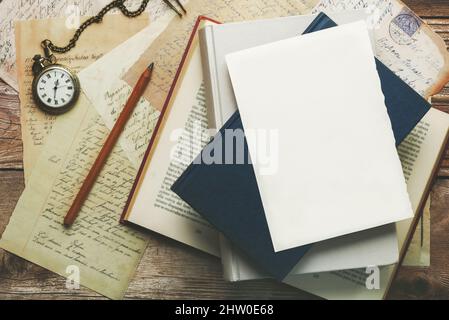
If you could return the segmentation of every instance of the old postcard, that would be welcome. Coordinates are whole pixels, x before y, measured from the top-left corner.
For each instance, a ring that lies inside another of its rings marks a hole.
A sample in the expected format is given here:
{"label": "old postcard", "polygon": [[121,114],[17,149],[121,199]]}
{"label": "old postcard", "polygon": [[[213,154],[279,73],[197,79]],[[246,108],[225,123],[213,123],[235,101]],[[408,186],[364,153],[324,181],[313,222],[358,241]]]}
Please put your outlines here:
{"label": "old postcard", "polygon": [[449,56],[444,41],[433,30],[402,2],[397,0],[378,1],[374,0],[343,0],[339,1],[323,0],[314,8],[313,12],[364,9],[369,13],[376,40],[376,56],[394,72],[419,93],[427,98],[439,92],[449,80]]}

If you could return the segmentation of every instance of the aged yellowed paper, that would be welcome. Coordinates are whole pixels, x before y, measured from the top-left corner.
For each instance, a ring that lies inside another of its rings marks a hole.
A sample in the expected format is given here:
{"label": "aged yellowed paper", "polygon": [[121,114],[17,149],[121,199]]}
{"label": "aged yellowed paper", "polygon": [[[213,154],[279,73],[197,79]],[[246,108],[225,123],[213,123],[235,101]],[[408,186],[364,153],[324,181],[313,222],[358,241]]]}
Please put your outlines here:
{"label": "aged yellowed paper", "polygon": [[69,276],[74,269],[79,271],[80,284],[111,298],[117,299],[122,298],[148,242],[144,235],[119,223],[119,219],[134,179],[136,171],[119,145],[115,147],[81,210],[78,218],[72,227],[68,229],[62,226],[63,219],[83,181],[105,140],[109,131],[94,108],[82,93],[76,108],[56,122],[38,159],[24,191],[0,240],[0,247],[63,276]]}
{"label": "aged yellowed paper", "polygon": [[[65,44],[73,34],[73,30],[65,28],[65,19],[51,19],[47,20],[39,20],[21,21],[16,24],[16,34],[17,62],[21,111],[21,121],[24,152],[23,156],[25,177],[26,183],[32,171],[36,160],[57,117],[47,115],[35,106],[31,94],[31,84],[33,77],[31,71],[32,59],[35,54],[41,54],[40,41],[47,38],[58,44]],[[68,66],[76,72],[90,64],[119,44],[148,25],[148,15],[145,14],[130,21],[122,15],[112,15],[106,16],[101,24],[93,25],[85,31],[75,47],[68,54],[57,55],[58,62]],[[67,116],[67,114],[58,116],[58,120]],[[85,84],[81,83],[81,88]]]}
{"label": "aged yellowed paper", "polygon": [[337,1],[329,0],[322,0],[312,12],[365,9],[370,16],[371,25],[374,29],[376,44],[376,56],[394,72],[419,93],[427,98],[439,92],[449,80],[449,55],[444,41],[433,30],[402,2],[398,0],[341,0]]}

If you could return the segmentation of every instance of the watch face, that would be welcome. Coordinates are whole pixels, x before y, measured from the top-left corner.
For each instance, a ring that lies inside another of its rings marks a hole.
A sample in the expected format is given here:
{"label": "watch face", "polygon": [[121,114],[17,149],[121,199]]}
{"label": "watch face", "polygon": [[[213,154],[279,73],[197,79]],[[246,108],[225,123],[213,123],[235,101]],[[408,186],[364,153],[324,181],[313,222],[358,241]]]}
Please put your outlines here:
{"label": "watch face", "polygon": [[55,114],[59,114],[68,111],[73,106],[77,99],[79,94],[79,85],[77,77],[70,71],[66,68],[58,65],[54,65],[45,69],[34,79],[33,86],[33,96],[37,103],[44,111]]}

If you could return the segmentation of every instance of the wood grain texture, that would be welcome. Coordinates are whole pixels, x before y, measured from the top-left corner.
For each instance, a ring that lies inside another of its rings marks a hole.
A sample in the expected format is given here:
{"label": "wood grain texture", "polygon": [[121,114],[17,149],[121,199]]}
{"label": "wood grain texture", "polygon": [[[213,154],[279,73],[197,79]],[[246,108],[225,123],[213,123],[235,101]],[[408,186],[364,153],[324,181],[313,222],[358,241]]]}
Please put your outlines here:
{"label": "wood grain texture", "polygon": [[423,18],[429,18],[438,17],[449,18],[449,8],[447,0],[402,0],[402,2],[406,3],[413,11]]}
{"label": "wood grain texture", "polygon": [[[150,234],[150,243],[126,295],[126,299],[173,299],[177,298],[194,299],[309,299],[316,297],[301,291],[273,281],[254,281],[234,284],[223,281],[221,264],[219,260],[156,234]],[[402,299],[406,298],[449,299],[449,214],[449,172],[449,151],[439,172],[440,177],[432,191],[431,224],[431,268],[401,268],[398,277],[393,286],[389,299]],[[24,187],[22,167],[22,151],[18,97],[15,91],[0,80],[0,196],[0,235],[4,231],[16,203]],[[104,299],[87,288],[73,291],[67,290],[63,278],[0,249],[0,299]],[[449,44],[449,0],[407,0],[406,3],[419,15]],[[449,85],[433,98],[434,107],[449,113]]]}
{"label": "wood grain texture", "polygon": [[17,93],[10,87],[0,80],[0,169],[22,169],[22,147],[20,125],[20,116],[19,99]]}

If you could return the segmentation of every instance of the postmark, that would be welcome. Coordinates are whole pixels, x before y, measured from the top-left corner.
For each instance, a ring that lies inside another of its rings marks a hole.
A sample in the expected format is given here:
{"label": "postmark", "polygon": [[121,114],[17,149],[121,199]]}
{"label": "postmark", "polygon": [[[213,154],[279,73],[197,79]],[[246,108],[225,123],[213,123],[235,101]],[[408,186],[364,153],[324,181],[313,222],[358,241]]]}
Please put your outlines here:
{"label": "postmark", "polygon": [[404,8],[397,16],[392,19],[389,26],[389,30],[391,38],[397,43],[401,45],[407,45],[411,44],[415,41],[415,37],[419,30],[422,24],[422,20],[409,10]]}

